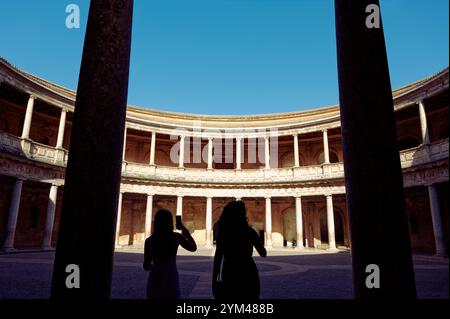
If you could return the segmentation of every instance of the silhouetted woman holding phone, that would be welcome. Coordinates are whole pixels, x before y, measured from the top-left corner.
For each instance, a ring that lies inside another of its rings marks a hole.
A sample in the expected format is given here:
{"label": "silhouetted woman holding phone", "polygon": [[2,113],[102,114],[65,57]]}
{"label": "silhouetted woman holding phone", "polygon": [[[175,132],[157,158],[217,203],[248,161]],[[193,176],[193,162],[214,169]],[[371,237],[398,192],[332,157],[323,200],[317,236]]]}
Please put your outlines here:
{"label": "silhouetted woman holding phone", "polygon": [[[245,204],[241,201],[233,201],[226,205],[219,220],[218,234],[214,262],[212,285],[214,295],[216,299],[259,299],[260,293],[260,284],[258,270],[252,257],[254,246],[261,257],[266,257],[267,253],[261,242],[257,232],[249,226],[246,214]],[[221,270],[221,280],[218,279]],[[222,259],[224,264],[221,269]]]}
{"label": "silhouetted woman holding phone", "polygon": [[180,295],[179,278],[176,263],[176,257],[179,244],[187,250],[194,252],[197,248],[196,244],[189,232],[182,223],[177,221],[177,228],[181,230],[181,234],[174,232],[172,212],[162,209],[155,214],[154,225],[154,232],[145,242],[143,267],[146,271],[150,271],[147,286],[147,299],[179,299]]}

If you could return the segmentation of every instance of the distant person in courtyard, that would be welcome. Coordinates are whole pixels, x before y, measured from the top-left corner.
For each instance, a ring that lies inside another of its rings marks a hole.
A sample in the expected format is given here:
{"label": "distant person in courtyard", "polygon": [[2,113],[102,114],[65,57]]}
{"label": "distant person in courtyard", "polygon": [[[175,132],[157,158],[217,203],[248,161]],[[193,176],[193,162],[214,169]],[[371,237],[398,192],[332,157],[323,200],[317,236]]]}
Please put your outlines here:
{"label": "distant person in courtyard", "polygon": [[176,263],[176,256],[179,245],[189,251],[194,252],[197,248],[196,243],[185,226],[181,223],[177,223],[177,228],[181,230],[181,234],[174,232],[173,218],[171,212],[162,208],[155,213],[154,226],[154,232],[145,242],[143,267],[146,271],[150,271],[147,284],[147,299],[180,299],[180,293],[179,278]]}
{"label": "distant person in courtyard", "polygon": [[226,205],[219,220],[218,235],[214,263],[212,283],[213,294],[216,299],[247,299],[252,300],[259,299],[260,293],[260,284],[258,270],[252,257],[254,246],[261,257],[266,257],[267,253],[256,231],[249,226],[247,216],[245,204],[241,201],[233,201]]}

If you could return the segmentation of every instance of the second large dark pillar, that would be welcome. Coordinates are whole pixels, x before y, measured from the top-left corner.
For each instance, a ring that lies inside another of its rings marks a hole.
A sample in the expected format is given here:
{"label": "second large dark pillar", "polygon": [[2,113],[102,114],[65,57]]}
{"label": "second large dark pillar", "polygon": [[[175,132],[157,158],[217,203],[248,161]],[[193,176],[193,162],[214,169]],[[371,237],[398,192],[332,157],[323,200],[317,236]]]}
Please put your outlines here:
{"label": "second large dark pillar", "polygon": [[[340,96],[340,107],[344,156],[345,180],[352,241],[353,275],[355,295],[358,298],[412,298],[416,296],[412,261],[404,199],[403,183],[397,141],[392,94],[385,43],[382,24],[376,27],[378,0],[335,0],[338,65]],[[375,274],[372,265],[379,267],[379,289],[370,284],[376,281],[368,275]],[[368,18],[371,23],[365,24]]]}

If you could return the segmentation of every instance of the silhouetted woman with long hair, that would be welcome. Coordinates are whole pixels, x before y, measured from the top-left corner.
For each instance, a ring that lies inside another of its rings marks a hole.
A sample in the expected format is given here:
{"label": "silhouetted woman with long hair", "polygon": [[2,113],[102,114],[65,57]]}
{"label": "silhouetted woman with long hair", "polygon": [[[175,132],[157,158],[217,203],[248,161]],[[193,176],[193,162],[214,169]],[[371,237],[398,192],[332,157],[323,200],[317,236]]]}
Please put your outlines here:
{"label": "silhouetted woman with long hair", "polygon": [[147,299],[179,299],[180,295],[179,278],[176,263],[176,256],[179,244],[188,251],[196,251],[197,247],[193,238],[183,224],[179,225],[182,234],[174,232],[172,212],[162,209],[155,214],[154,223],[154,232],[145,242],[143,267],[146,271],[150,271],[147,286]]}
{"label": "silhouetted woman with long hair", "polygon": [[[214,260],[213,277],[213,293],[216,299],[259,299],[260,293],[260,286],[258,270],[252,257],[254,246],[261,257],[266,257],[267,253],[261,242],[257,232],[249,226],[246,214],[245,204],[241,201],[233,201],[226,205],[219,220],[218,235],[216,245],[216,251]],[[221,282],[217,281],[221,270]],[[222,270],[220,269],[223,260]]]}

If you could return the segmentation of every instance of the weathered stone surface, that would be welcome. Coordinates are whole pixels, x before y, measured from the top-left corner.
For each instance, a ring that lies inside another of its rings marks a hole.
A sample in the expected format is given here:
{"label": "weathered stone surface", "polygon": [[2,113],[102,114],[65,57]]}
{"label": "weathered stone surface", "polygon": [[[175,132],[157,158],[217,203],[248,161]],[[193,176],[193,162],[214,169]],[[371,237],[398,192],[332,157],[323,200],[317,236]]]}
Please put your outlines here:
{"label": "weathered stone surface", "polygon": [[[79,80],[70,147],[70,156],[67,164],[63,202],[52,284],[52,298],[77,298],[104,299],[109,297],[111,280],[118,197],[120,187],[123,141],[125,123],[128,86],[133,0],[92,1],[91,3]],[[80,289],[67,289],[65,281],[67,276],[66,267],[71,264],[79,265],[81,280]]]}

